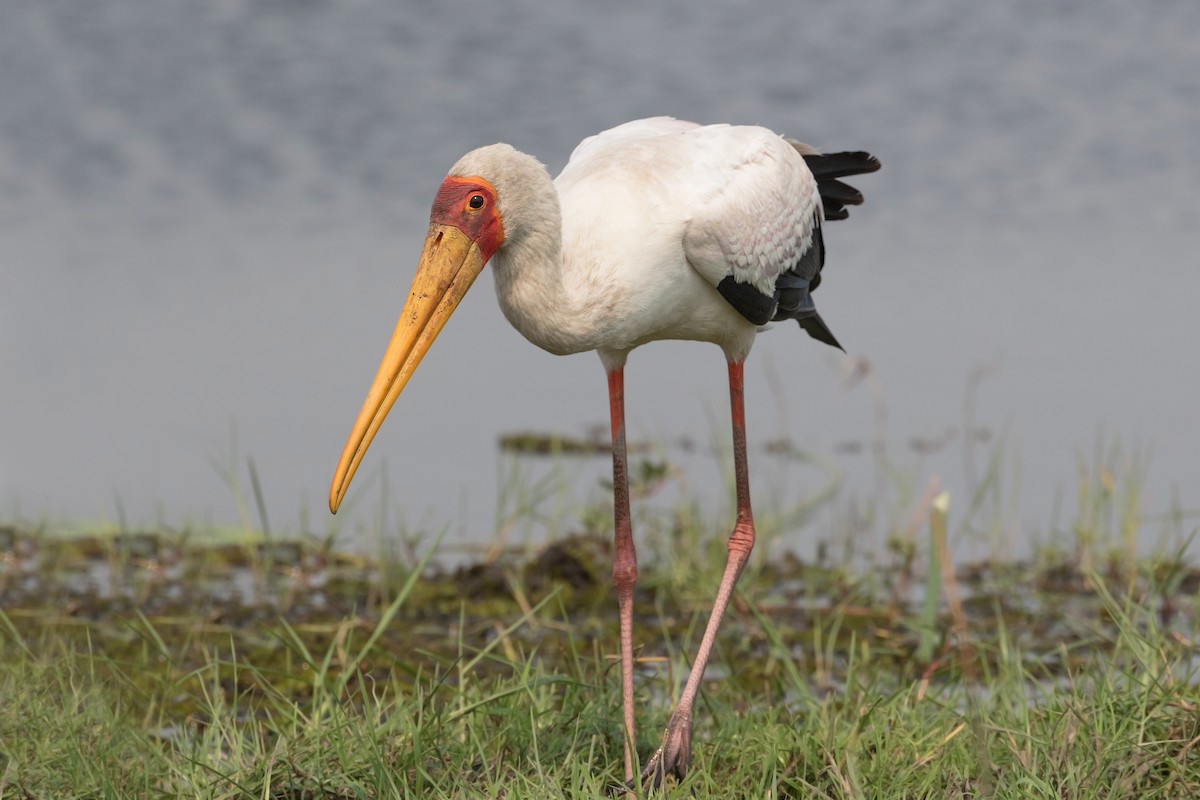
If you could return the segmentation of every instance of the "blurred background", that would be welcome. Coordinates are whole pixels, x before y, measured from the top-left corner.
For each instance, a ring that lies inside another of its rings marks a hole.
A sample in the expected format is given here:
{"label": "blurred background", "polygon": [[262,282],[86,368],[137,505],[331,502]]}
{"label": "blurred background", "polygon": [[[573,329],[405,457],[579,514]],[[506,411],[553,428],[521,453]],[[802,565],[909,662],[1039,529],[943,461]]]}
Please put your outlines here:
{"label": "blurred background", "polygon": [[[850,354],[844,357],[784,325],[761,336],[746,370],[755,495],[786,505],[843,480],[826,517],[786,541],[800,551],[828,532],[840,512],[888,484],[902,510],[934,474],[962,509],[996,447],[1004,450],[1000,545],[1017,553],[1052,535],[1076,500],[1080,463],[1113,457],[1141,474],[1141,506],[1150,514],[1197,507],[1200,448],[1197,302],[1200,297],[1200,4],[1183,0],[966,3],[933,0],[820,3],[664,2],[652,4],[382,0],[15,0],[0,7],[0,519],[116,521],[131,527],[242,523],[252,458],[275,531],[328,532],[327,483],[408,290],[436,187],[463,151],[500,140],[538,156],[556,173],[580,138],[627,120],[652,115],[763,125],[826,149],[870,149],[885,168],[858,181],[868,203],[826,230],[828,261],[817,305]],[[363,545],[369,531],[449,529],[448,542],[487,542],[523,468],[496,450],[499,435],[527,430],[586,436],[608,424],[604,373],[593,354],[556,358],[531,347],[503,321],[485,278],[452,320],[376,440],[336,529],[343,546]],[[626,377],[631,437],[687,464],[687,487],[724,508],[728,406],[724,361],[715,347],[667,342],[634,353]],[[604,457],[562,463],[561,515],[597,493],[609,464]],[[808,461],[769,456],[781,441],[808,454]]]}

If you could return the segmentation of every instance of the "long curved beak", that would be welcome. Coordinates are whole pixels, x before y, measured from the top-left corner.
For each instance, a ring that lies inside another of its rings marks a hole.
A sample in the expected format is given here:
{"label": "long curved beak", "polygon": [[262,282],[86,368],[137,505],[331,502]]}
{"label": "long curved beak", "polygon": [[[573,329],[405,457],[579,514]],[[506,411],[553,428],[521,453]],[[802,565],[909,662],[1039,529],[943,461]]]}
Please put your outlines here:
{"label": "long curved beak", "polygon": [[335,514],[347,491],[350,482],[378,429],[428,349],[483,268],[484,260],[478,245],[456,227],[431,222],[419,265],[409,295],[375,378],[340,458],[330,490],[329,508]]}

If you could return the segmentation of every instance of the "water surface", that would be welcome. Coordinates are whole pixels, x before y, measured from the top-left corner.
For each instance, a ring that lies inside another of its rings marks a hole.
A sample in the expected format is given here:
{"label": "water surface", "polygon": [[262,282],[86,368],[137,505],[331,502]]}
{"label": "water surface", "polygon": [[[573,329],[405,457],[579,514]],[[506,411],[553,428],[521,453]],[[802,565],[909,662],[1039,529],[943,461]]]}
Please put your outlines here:
{"label": "water surface", "polygon": [[[0,514],[30,519],[117,518],[132,526],[239,521],[237,499],[212,463],[233,465],[247,493],[244,458],[254,456],[273,528],[325,530],[327,482],[408,289],[434,189],[461,152],[500,139],[537,155],[556,171],[580,138],[628,119],[655,114],[766,125],[826,148],[869,148],[886,167],[860,182],[869,203],[827,230],[828,264],[817,302],[851,359],[821,348],[787,325],[762,335],[746,369],[756,490],[763,500],[810,496],[825,480],[819,471],[766,458],[765,443],[783,437],[839,463],[848,483],[835,508],[784,542],[801,549],[835,530],[836,510],[876,489],[872,458],[844,446],[879,434],[870,385],[843,379],[857,358],[869,363],[887,409],[887,452],[918,486],[936,473],[964,504],[963,410],[972,373],[983,371],[973,415],[1019,456],[1008,476],[1006,529],[1017,551],[1050,531],[1057,496],[1072,505],[1077,460],[1100,436],[1154,452],[1144,497],[1148,511],[1167,509],[1174,487],[1195,508],[1200,447],[1197,363],[1200,83],[1200,5],[1159,1],[1153,11],[1113,1],[1046,4],[1029,0],[974,8],[948,2],[814,4],[660,3],[649,9],[562,3],[109,0],[105,4],[22,0],[0,6],[0,365]],[[380,462],[387,461],[390,514],[418,528],[450,527],[452,541],[486,540],[502,488],[494,442],[502,432],[531,429],[583,434],[608,420],[603,373],[593,355],[557,358],[534,349],[506,325],[484,280],[441,337],[378,439],[365,466],[377,476],[342,528],[350,538],[377,513]],[[627,370],[628,414],[634,439],[723,443],[727,433],[725,370],[718,349],[674,342],[636,351]],[[572,467],[557,512],[596,494],[603,461]],[[697,492],[724,491],[721,460],[690,460],[687,487]],[[910,442],[950,442],[927,453]]]}

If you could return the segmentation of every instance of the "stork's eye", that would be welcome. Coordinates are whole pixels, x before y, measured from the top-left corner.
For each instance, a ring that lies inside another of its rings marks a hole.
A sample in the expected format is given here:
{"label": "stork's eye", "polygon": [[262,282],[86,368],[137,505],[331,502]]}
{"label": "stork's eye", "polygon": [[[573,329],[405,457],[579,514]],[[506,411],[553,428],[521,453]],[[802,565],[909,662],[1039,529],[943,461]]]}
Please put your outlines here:
{"label": "stork's eye", "polygon": [[470,209],[477,210],[483,207],[485,203],[485,199],[481,194],[476,194],[471,196],[468,203]]}

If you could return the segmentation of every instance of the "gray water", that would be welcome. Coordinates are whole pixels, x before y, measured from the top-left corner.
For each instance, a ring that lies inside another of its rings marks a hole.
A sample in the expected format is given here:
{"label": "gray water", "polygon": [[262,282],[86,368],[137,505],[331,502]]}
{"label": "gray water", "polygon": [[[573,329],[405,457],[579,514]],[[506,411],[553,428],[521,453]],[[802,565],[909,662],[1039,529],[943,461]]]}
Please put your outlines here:
{"label": "gray water", "polygon": [[[385,0],[9,0],[0,6],[0,516],[31,520],[118,519],[131,526],[239,521],[236,497],[213,464],[232,466],[247,494],[245,456],[254,457],[273,529],[326,531],[328,479],[405,297],[437,183],[464,150],[504,140],[558,168],[583,136],[646,115],[760,124],[827,148],[871,149],[885,169],[858,182],[869,202],[826,230],[828,260],[818,306],[851,355],[844,359],[785,326],[761,335],[747,368],[756,497],[785,504],[814,493],[826,479],[819,470],[766,457],[765,442],[784,437],[839,466],[847,481],[831,510],[781,542],[801,550],[834,533],[847,506],[878,491],[877,463],[858,444],[883,436],[887,454],[918,488],[935,474],[965,507],[964,412],[971,375],[980,373],[974,421],[1003,438],[1009,456],[1003,534],[1016,552],[1053,533],[1056,503],[1073,506],[1078,458],[1100,438],[1153,453],[1142,504],[1149,513],[1199,503],[1200,426],[1196,425],[1200,218],[1200,3],[1180,2],[949,2],[737,3],[389,2]],[[349,543],[377,517],[385,461],[390,520],[476,542],[489,538],[510,462],[495,453],[499,433],[531,429],[583,434],[608,422],[603,372],[591,354],[559,359],[534,349],[506,325],[484,280],[463,305],[395,409],[359,476],[360,498],[340,528]],[[670,342],[635,352],[626,374],[631,436],[660,444],[686,437],[724,447],[728,425],[724,362],[714,347]],[[564,514],[597,492],[604,459],[562,465],[563,487],[547,512]],[[724,498],[723,459],[691,457],[686,490]],[[844,378],[855,364],[869,364],[876,387]],[[886,429],[877,426],[876,395],[886,403]],[[942,449],[913,448],[912,441],[948,441]]]}

